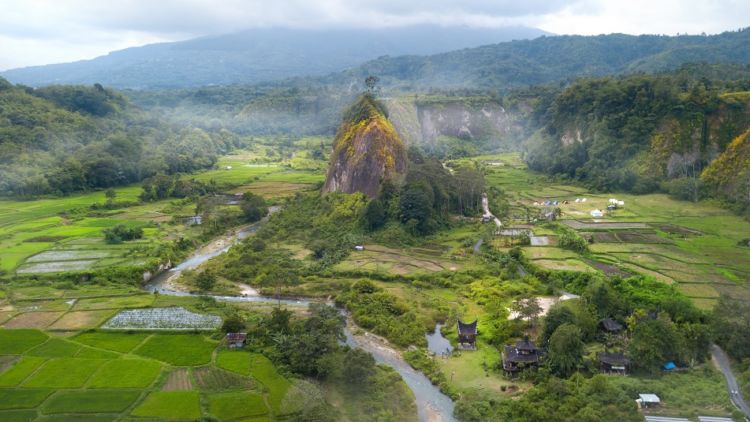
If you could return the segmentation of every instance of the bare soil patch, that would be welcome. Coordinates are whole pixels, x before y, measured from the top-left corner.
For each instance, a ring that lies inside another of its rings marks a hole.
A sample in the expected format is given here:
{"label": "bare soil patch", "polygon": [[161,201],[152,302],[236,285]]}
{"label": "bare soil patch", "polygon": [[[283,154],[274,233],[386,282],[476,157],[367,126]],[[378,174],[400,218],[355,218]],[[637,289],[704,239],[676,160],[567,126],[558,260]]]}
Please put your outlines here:
{"label": "bare soil patch", "polygon": [[19,358],[20,357],[9,355],[5,355],[7,356],[0,356],[0,373],[1,373],[13,366],[15,363]]}
{"label": "bare soil patch", "polygon": [[98,311],[82,311],[70,312],[66,314],[49,327],[49,329],[58,330],[79,330],[93,328],[97,327],[101,323],[113,313],[109,310],[100,310]]}
{"label": "bare soil patch", "polygon": [[17,315],[3,325],[7,328],[45,328],[57,320],[65,312],[30,312]]}
{"label": "bare soil patch", "polygon": [[603,272],[608,276],[614,276],[627,277],[632,275],[616,266],[597,261],[587,259],[583,259],[586,263]]}
{"label": "bare soil patch", "polygon": [[636,222],[590,222],[575,220],[564,220],[563,223],[576,230],[615,230],[638,229],[642,229],[649,228],[648,224]]}
{"label": "bare soil patch", "polygon": [[702,232],[684,227],[676,225],[670,224],[658,224],[654,226],[662,231],[672,235],[678,235],[686,237],[689,236],[698,236],[702,235]]}
{"label": "bare soil patch", "polygon": [[188,369],[176,369],[169,373],[167,380],[164,385],[163,388],[164,391],[187,391],[192,389],[192,385]]}

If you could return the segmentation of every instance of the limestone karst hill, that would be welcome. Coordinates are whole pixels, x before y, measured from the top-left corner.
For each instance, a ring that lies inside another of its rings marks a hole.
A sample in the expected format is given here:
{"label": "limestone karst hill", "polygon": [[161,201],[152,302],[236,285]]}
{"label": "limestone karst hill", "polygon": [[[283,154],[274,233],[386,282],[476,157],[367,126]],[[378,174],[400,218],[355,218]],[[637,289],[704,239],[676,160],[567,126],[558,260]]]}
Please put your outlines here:
{"label": "limestone karst hill", "polygon": [[406,149],[401,139],[386,115],[385,109],[371,94],[362,94],[344,114],[344,118],[337,132],[323,192],[343,192],[348,193],[361,192],[370,197],[376,196],[383,180],[397,179],[405,173],[407,165]]}

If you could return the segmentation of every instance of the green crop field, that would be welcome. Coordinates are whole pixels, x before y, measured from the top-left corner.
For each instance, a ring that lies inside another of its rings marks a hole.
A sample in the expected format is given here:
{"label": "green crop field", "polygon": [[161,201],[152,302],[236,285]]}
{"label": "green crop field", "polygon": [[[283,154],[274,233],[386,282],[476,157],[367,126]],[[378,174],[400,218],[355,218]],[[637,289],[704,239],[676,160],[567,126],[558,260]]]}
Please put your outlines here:
{"label": "green crop field", "polygon": [[75,337],[75,341],[91,346],[123,353],[129,352],[142,343],[150,335],[143,333],[122,333],[100,332],[86,332]]}
{"label": "green crop field", "polygon": [[[213,351],[216,347],[216,343],[208,341],[201,335],[179,334],[159,334],[151,337],[133,352],[136,354],[152,358],[177,366],[196,366],[206,364],[210,362]],[[176,349],[181,352],[175,353]]]}
{"label": "green crop field", "polygon": [[200,418],[201,412],[199,401],[200,397],[198,392],[188,391],[157,391],[149,394],[144,401],[135,408],[132,413],[133,416],[157,418],[173,420],[194,420]]}
{"label": "green crop field", "polygon": [[161,372],[162,366],[156,362],[139,359],[129,359],[125,360],[111,360],[104,364],[94,375],[88,383],[88,388],[145,388],[152,384]]}
{"label": "green crop field", "polygon": [[102,391],[84,391],[63,391],[59,392],[50,398],[41,409],[42,413],[48,414],[61,413],[120,413],[129,407],[140,395],[139,391],[118,390]]}
{"label": "green crop field", "polygon": [[268,409],[262,396],[253,393],[241,392],[230,392],[228,393],[222,393],[212,394],[208,396],[209,408],[210,413],[221,420],[231,420],[256,416],[260,416],[268,414]]}

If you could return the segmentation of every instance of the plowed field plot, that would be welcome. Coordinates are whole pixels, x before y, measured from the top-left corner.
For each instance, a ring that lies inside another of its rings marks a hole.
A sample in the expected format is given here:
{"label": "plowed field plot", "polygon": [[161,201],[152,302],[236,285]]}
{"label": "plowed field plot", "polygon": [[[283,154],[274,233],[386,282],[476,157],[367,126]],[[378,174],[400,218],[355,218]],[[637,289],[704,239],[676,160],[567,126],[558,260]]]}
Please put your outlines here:
{"label": "plowed field plot", "polygon": [[94,260],[79,260],[77,261],[42,262],[33,264],[27,264],[20,267],[16,272],[20,274],[47,273],[73,271],[78,271],[90,268],[98,261]]}
{"label": "plowed field plot", "polygon": [[3,325],[7,328],[45,328],[51,324],[63,315],[63,312],[30,312],[17,315]]}
{"label": "plowed field plot", "polygon": [[406,274],[422,272],[436,272],[457,269],[461,266],[452,261],[435,256],[436,252],[430,249],[429,254],[418,253],[414,250],[405,250],[388,248],[378,245],[366,245],[364,251],[352,253],[348,259],[336,265],[334,269],[342,271],[350,271],[354,270],[380,272],[386,272],[396,274]]}
{"label": "plowed field plot", "polygon": [[30,257],[25,261],[28,263],[44,262],[67,261],[71,261],[93,259],[98,259],[112,256],[114,252],[105,250],[55,250],[53,251],[46,251]]}
{"label": "plowed field plot", "polygon": [[113,313],[113,311],[103,310],[98,311],[88,311],[70,312],[64,315],[47,328],[51,330],[80,330],[94,328],[100,324]]}
{"label": "plowed field plot", "polygon": [[164,385],[162,390],[167,391],[187,391],[192,389],[192,384],[190,378],[190,374],[188,369],[177,369],[170,372]]}
{"label": "plowed field plot", "polygon": [[648,224],[636,222],[588,222],[576,220],[565,220],[561,222],[572,228],[578,230],[614,230],[637,229],[642,229],[649,228]]}
{"label": "plowed field plot", "polygon": [[221,369],[213,367],[196,368],[194,374],[198,384],[199,388],[203,390],[216,391],[239,389],[247,390],[253,388],[256,384],[250,378]]}

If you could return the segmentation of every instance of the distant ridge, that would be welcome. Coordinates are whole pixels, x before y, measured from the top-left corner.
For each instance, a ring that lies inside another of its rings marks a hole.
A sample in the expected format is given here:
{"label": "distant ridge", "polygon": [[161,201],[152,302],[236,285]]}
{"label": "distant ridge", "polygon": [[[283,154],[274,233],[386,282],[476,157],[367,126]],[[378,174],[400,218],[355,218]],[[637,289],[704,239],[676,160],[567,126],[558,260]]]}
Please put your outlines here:
{"label": "distant ridge", "polygon": [[90,60],[14,69],[0,73],[11,82],[34,86],[57,84],[90,84],[97,83],[118,88],[148,89],[155,88],[179,88],[236,84],[251,84],[307,76],[319,76],[353,67],[381,56],[425,55],[519,39],[529,39],[548,34],[538,29],[525,27],[490,28],[442,27],[431,24],[394,28],[318,30],[269,28],[250,30],[227,35],[199,38],[178,42],[153,44],[121,50]]}

